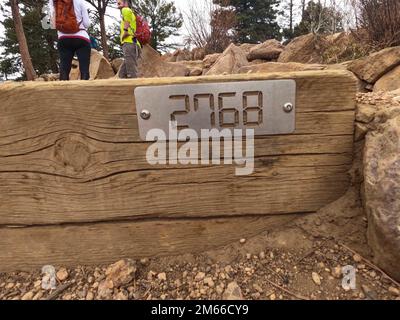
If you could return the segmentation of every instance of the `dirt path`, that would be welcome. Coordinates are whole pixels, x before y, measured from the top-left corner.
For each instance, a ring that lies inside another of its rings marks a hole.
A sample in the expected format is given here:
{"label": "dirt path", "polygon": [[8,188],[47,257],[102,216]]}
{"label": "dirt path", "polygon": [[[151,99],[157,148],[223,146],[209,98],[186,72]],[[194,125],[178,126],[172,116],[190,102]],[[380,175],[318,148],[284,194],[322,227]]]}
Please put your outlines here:
{"label": "dirt path", "polygon": [[[211,299],[234,298],[271,300],[288,299],[395,299],[400,300],[399,286],[367,261],[371,259],[365,237],[366,221],[359,199],[357,190],[353,187],[343,198],[323,209],[319,213],[297,220],[281,230],[261,234],[251,239],[242,239],[226,247],[204,253],[153,259],[144,259],[134,262],[120,262],[121,269],[111,274],[107,269],[115,270],[116,266],[78,267],[72,270],[57,267],[57,290],[42,290],[42,277],[41,272],[0,274],[0,299],[117,299]],[[343,290],[341,268],[348,265],[353,266],[356,272],[356,290]]]}

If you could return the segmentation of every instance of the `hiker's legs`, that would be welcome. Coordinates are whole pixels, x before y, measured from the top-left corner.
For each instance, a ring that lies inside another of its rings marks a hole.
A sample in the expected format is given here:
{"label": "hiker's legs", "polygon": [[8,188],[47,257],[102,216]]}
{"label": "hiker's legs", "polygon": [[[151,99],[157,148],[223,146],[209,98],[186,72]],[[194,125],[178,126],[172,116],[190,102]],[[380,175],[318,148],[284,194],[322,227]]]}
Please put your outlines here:
{"label": "hiker's legs", "polygon": [[89,69],[90,65],[91,49],[90,43],[84,40],[80,39],[75,39],[78,40],[77,44],[78,46],[76,52],[78,58],[80,71],[81,75],[81,80],[89,80],[90,78],[90,73]]}
{"label": "hiker's legs", "polygon": [[134,43],[125,43],[123,46],[123,51],[125,60],[126,76],[125,78],[137,78],[137,62],[140,53],[138,45]]}
{"label": "hiker's legs", "polygon": [[68,41],[72,39],[63,38],[65,39],[60,39],[58,43],[58,48],[60,59],[60,80],[63,81],[68,81],[69,79],[69,75],[71,70],[73,57],[75,52],[74,48],[71,45],[70,41]]}
{"label": "hiker's legs", "polygon": [[128,78],[127,77],[127,73],[125,59],[119,71],[118,77],[122,79]]}

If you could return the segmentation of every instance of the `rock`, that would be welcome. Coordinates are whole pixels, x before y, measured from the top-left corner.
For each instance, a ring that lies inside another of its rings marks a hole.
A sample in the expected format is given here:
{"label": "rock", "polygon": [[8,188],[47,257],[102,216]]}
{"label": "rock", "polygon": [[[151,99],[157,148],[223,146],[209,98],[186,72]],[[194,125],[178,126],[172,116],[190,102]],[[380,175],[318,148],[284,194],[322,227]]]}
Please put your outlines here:
{"label": "rock", "polygon": [[370,300],[378,300],[378,298],[377,293],[373,290],[370,289],[367,285],[363,284],[361,286],[362,290],[366,297]]}
{"label": "rock", "polygon": [[160,77],[170,77],[189,76],[190,71],[187,67],[181,64],[177,63],[173,63],[164,61],[157,51],[150,46],[149,45],[145,45],[142,50],[141,58],[139,60],[139,64],[138,68],[139,72],[139,77],[145,78]]}
{"label": "rock", "polygon": [[88,300],[94,300],[94,296],[93,292],[89,291],[87,294],[85,299]]}
{"label": "rock", "polygon": [[112,281],[107,280],[103,280],[98,286],[98,292],[97,292],[99,300],[100,299],[111,299],[113,291],[114,286]]}
{"label": "rock", "polygon": [[326,66],[318,64],[304,64],[291,62],[291,63],[268,62],[266,63],[258,64],[254,65],[250,65],[240,68],[239,73],[244,73],[248,74],[255,73],[262,73],[285,72],[304,71],[325,70]]}
{"label": "rock", "polygon": [[121,291],[119,292],[115,295],[114,295],[113,299],[115,300],[124,301],[128,300],[128,296],[123,292]]}
{"label": "rock", "polygon": [[262,293],[263,293],[263,289],[257,284],[253,284],[253,287],[257,292]]}
{"label": "rock", "polygon": [[240,68],[244,66],[248,65],[248,63],[245,52],[238,47],[233,44],[231,44],[222,54],[215,63],[206,74],[207,75],[235,74],[238,73]]}
{"label": "rock", "polygon": [[32,291],[30,291],[26,293],[21,297],[21,300],[33,300],[34,294]]}
{"label": "rock", "polygon": [[203,60],[205,58],[206,54],[206,50],[203,48],[194,48],[192,51],[192,60]]}
{"label": "rock", "polygon": [[396,296],[400,296],[400,290],[394,287],[389,287],[388,291],[393,295]]}
{"label": "rock", "polygon": [[199,68],[194,68],[190,70],[190,74],[189,75],[190,77],[201,76],[203,73],[203,69]]}
{"label": "rock", "polygon": [[312,272],[312,280],[313,280],[315,284],[320,285],[321,285],[321,279],[319,275],[315,272]]}
{"label": "rock", "polygon": [[251,61],[258,59],[269,60],[267,61],[278,59],[284,48],[284,46],[278,41],[274,39],[265,42],[261,44],[255,46],[251,48],[247,56],[248,60]]}
{"label": "rock", "polygon": [[205,69],[209,69],[218,59],[221,55],[220,53],[216,53],[214,54],[206,55],[204,59],[203,60],[203,65]]}
{"label": "rock", "polygon": [[[90,70],[89,68],[90,74],[90,80],[107,79],[113,78],[115,75],[112,65],[104,57],[101,53],[94,49],[92,49],[91,53]],[[79,80],[80,78],[79,64],[78,61],[74,61],[73,64],[70,75],[70,80]]]}
{"label": "rock", "polygon": [[400,140],[400,115],[379,126],[379,129],[368,133],[366,137],[365,153],[364,158],[364,204],[366,209],[368,220],[368,230],[367,235],[369,244],[374,254],[374,260],[376,264],[397,280],[400,280],[400,270],[399,266],[400,256],[400,148],[399,142]]}
{"label": "rock", "polygon": [[210,277],[208,277],[204,279],[204,283],[209,287],[212,288],[216,285],[215,284],[212,278]]}
{"label": "rock", "polygon": [[58,280],[62,282],[63,281],[65,281],[68,277],[69,276],[68,272],[65,268],[61,268],[56,274]]}
{"label": "rock", "polygon": [[312,34],[308,34],[294,39],[287,45],[279,57],[278,62],[284,63],[288,62],[311,63],[322,63],[323,61],[322,55],[321,40],[319,36]]}
{"label": "rock", "polygon": [[189,61],[192,60],[192,55],[190,51],[186,49],[177,49],[176,51],[171,54],[173,55],[169,57],[166,61],[171,62]]}
{"label": "rock", "polygon": [[122,58],[117,58],[113,60],[112,59],[111,65],[113,69],[115,74],[117,74],[118,73],[120,68],[124,61],[124,59]]}
{"label": "rock", "polygon": [[159,273],[157,277],[160,281],[167,281],[167,278],[166,273]]}
{"label": "rock", "polygon": [[198,272],[200,273],[196,273],[198,274],[196,275],[194,280],[197,282],[199,282],[203,280],[204,280],[205,276],[205,273],[201,272]]}
{"label": "rock", "polygon": [[133,261],[129,260],[121,260],[108,267],[106,271],[106,279],[112,282],[114,287],[118,288],[121,286],[129,284],[134,278],[137,269]]}
{"label": "rock", "polygon": [[400,66],[397,66],[397,67],[387,73],[380,78],[375,84],[373,90],[374,92],[381,91],[392,91],[396,90],[400,88]]}
{"label": "rock", "polygon": [[356,116],[356,121],[366,124],[367,124],[373,121],[377,112],[377,108],[376,107],[369,104],[359,104],[357,105]]}
{"label": "rock", "polygon": [[186,61],[176,62],[188,68],[189,70],[189,76],[201,76],[203,72],[203,61],[201,60],[198,60],[194,61]]}
{"label": "rock", "polygon": [[232,282],[230,283],[229,283],[223,295],[223,300],[243,300],[243,298],[242,293],[240,288],[236,282]]}
{"label": "rock", "polygon": [[276,295],[275,294],[271,294],[269,297],[271,301],[272,299],[272,301],[276,300]]}
{"label": "rock", "polygon": [[361,79],[371,84],[373,84],[384,75],[396,67],[400,65],[400,47],[394,47],[388,48],[372,54],[367,57],[353,61],[348,67],[348,69],[357,75]]}
{"label": "rock", "polygon": [[102,54],[101,54],[96,50],[92,49],[91,55],[90,68],[90,79],[92,80],[103,79],[108,79],[114,77],[115,75],[114,71],[110,63],[106,60]]}
{"label": "rock", "polygon": [[353,256],[353,260],[357,263],[362,262],[362,257],[360,255],[356,254]]}
{"label": "rock", "polygon": [[246,239],[242,238],[244,239],[240,239],[239,243],[240,241],[240,244],[245,244],[246,243]]}
{"label": "rock", "polygon": [[354,138],[356,142],[360,141],[364,139],[369,130],[369,128],[364,124],[360,123],[356,123],[355,126],[355,133]]}
{"label": "rock", "polygon": [[256,46],[257,46],[257,44],[253,44],[246,43],[242,44],[238,47],[243,50],[246,54],[247,56],[250,52],[250,50]]}

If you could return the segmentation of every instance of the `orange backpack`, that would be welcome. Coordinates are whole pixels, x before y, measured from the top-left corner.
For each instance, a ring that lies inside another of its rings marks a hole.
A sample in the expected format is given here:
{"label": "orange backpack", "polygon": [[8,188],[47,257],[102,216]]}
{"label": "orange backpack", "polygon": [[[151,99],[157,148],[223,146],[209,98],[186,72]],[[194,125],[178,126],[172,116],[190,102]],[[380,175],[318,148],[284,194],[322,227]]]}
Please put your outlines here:
{"label": "orange backpack", "polygon": [[80,31],[80,29],[75,13],[73,0],[54,0],[54,4],[56,20],[56,29],[61,32],[68,34],[76,33]]}

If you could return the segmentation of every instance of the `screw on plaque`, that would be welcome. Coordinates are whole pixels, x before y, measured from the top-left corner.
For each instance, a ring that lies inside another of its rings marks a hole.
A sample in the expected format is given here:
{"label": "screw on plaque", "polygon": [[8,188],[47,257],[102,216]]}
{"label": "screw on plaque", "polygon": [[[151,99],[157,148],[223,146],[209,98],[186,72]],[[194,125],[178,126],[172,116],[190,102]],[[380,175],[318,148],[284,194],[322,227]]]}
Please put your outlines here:
{"label": "screw on plaque", "polygon": [[140,115],[143,120],[147,120],[151,117],[151,113],[147,110],[142,110],[140,114]]}
{"label": "screw on plaque", "polygon": [[294,107],[292,103],[286,103],[283,108],[283,110],[287,113],[289,113],[293,111]]}

